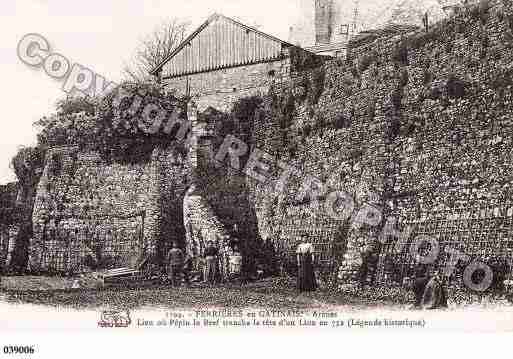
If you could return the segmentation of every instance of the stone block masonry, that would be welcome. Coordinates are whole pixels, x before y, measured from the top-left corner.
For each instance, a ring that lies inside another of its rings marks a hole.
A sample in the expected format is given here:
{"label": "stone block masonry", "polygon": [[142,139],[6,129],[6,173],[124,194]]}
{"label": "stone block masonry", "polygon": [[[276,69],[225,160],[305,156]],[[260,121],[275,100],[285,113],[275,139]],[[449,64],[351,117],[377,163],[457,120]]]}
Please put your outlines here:
{"label": "stone block masonry", "polygon": [[[486,261],[492,256],[507,255],[513,247],[512,159],[512,114],[513,11],[511,1],[494,0],[471,7],[432,27],[429,33],[419,32],[372,39],[351,49],[347,60],[332,60],[316,68],[301,68],[294,59],[286,56],[279,61],[244,66],[163,80],[172,88],[187,92],[187,85],[200,111],[212,107],[227,113],[237,99],[251,95],[263,95],[263,104],[251,122],[250,133],[241,133],[252,149],[256,147],[274,157],[269,180],[262,184],[225,168],[211,168],[211,148],[219,139],[204,139],[198,146],[196,163],[208,167],[199,193],[192,191],[189,199],[185,194],[186,178],[192,172],[185,156],[172,148],[154,150],[149,161],[134,164],[104,163],[95,154],[75,148],[54,149],[49,152],[44,173],[39,185],[34,213],[35,228],[33,264],[44,263],[45,233],[52,219],[60,218],[59,225],[88,227],[84,238],[91,238],[91,227],[97,239],[82,242],[103,243],[105,237],[132,238],[134,254],[164,252],[169,238],[185,238],[182,209],[195,211],[190,220],[193,229],[223,235],[236,223],[245,232],[244,236],[270,238],[284,254],[291,254],[301,235],[307,235],[317,249],[321,271],[342,264],[345,272],[351,272],[361,263],[361,252],[368,247],[379,254],[378,279],[399,283],[412,272],[413,260],[407,245],[399,254],[391,250],[392,242],[378,242],[385,220],[379,226],[352,228],[349,222],[330,218],[323,206],[327,193],[337,190],[349,193],[355,201],[355,212],[367,205],[380,210],[384,218],[395,217],[398,231],[412,226],[410,240],[421,234],[435,237],[441,245],[441,254],[434,265],[442,266],[448,261],[444,248],[455,247],[475,259]],[[288,181],[284,192],[277,193],[274,186],[282,170],[276,165],[280,162],[293,166],[297,173]],[[316,195],[300,196],[307,176],[313,176],[325,185]],[[104,217],[113,214],[128,235],[94,229],[105,226]],[[106,246],[98,245],[90,247],[98,260]],[[95,224],[79,224],[84,218],[95,219]],[[62,243],[50,243],[47,247],[64,248]],[[53,265],[54,269],[63,270],[60,265]],[[118,239],[110,241],[120,247]],[[457,267],[455,277],[462,274]]]}
{"label": "stone block masonry", "polygon": [[[513,58],[511,14],[512,8],[510,1],[489,1],[487,6],[474,6],[433,27],[429,33],[420,32],[376,39],[353,49],[347,61],[333,60],[317,70],[292,74],[289,85],[274,93],[278,107],[270,105],[257,116],[256,146],[298,169],[299,175],[290,181],[284,194],[273,193],[272,186],[279,172],[277,167],[269,183],[255,185],[254,196],[260,230],[287,250],[292,250],[300,235],[306,234],[316,244],[321,256],[329,263],[331,250],[341,238],[347,250],[344,260],[358,264],[362,249],[378,240],[382,226],[352,230],[345,236],[344,223],[333,220],[311,200],[303,201],[296,199],[304,178],[310,174],[327,184],[326,191],[343,190],[354,196],[358,208],[365,203],[381,208],[385,217],[396,216],[399,230],[412,226],[412,239],[422,233],[440,240],[442,251],[434,266],[443,266],[448,258],[443,249],[448,246],[459,248],[472,258],[487,261],[490,257],[507,255],[511,249],[512,221],[511,187],[513,183],[511,150],[512,84],[511,65]],[[407,247],[399,254],[392,253],[388,244],[380,251],[381,278],[396,282],[411,274],[413,259]],[[308,96],[320,86],[320,95]]]}
{"label": "stone block masonry", "polygon": [[[255,272],[255,256],[259,248],[258,225],[255,211],[249,196],[249,189],[244,175],[239,171],[229,167],[229,163],[221,163],[214,158],[224,139],[223,122],[229,120],[223,112],[208,110],[197,116],[193,115],[193,124],[195,159],[193,167],[194,178],[184,199],[184,221],[187,237],[187,251],[195,256],[200,255],[203,251],[208,240],[216,244],[220,252],[220,258],[224,259],[229,246],[237,245],[243,256],[243,273]],[[222,276],[227,275],[227,262],[221,260]],[[232,133],[243,137],[243,133]]]}
{"label": "stone block masonry", "polygon": [[290,68],[290,59],[286,58],[276,61],[246,65],[230,68],[167,79],[162,80],[169,88],[177,90],[180,95],[186,95],[189,87],[189,94],[196,103],[200,112],[212,107],[220,111],[229,112],[234,102],[243,97],[258,95],[262,96],[267,95],[270,85],[277,83],[281,83],[287,75]]}
{"label": "stone block masonry", "polygon": [[[250,205],[245,177],[225,167],[214,168],[208,141],[201,138],[195,140],[194,136],[185,148],[175,143],[165,148],[156,146],[148,156],[131,161],[127,158],[120,160],[106,160],[94,151],[72,146],[51,148],[47,152],[43,174],[38,185],[33,215],[34,235],[30,244],[30,270],[37,272],[62,273],[77,273],[91,268],[96,269],[115,267],[134,267],[143,257],[153,257],[161,261],[165,258],[172,242],[176,241],[192,255],[201,256],[207,239],[213,239],[223,250],[225,243],[221,240],[236,230],[240,246],[249,251],[255,250],[258,230],[255,214]],[[188,111],[189,119],[193,124],[193,133],[197,132],[197,114],[196,109]],[[198,177],[193,170],[198,166],[210,169]]]}
{"label": "stone block masonry", "polygon": [[34,235],[31,245],[30,265],[32,270],[47,272],[77,272],[88,261],[92,261],[93,267],[132,266],[144,255],[163,254],[168,249],[172,240],[183,241],[184,234],[181,202],[184,194],[188,171],[184,155],[171,146],[167,149],[155,148],[149,160],[135,163],[118,163],[105,161],[95,152],[80,150],[76,147],[54,148],[48,151],[45,168],[38,187],[33,217]]}

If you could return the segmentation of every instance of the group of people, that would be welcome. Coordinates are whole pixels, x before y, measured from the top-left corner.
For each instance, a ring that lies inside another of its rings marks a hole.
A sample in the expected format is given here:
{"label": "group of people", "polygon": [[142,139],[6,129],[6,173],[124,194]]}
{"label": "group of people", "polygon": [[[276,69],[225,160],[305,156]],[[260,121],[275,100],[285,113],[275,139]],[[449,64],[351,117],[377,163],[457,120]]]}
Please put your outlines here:
{"label": "group of people", "polygon": [[208,241],[202,255],[198,258],[191,255],[180,248],[177,242],[172,242],[172,247],[169,251],[166,257],[166,269],[167,279],[172,286],[179,286],[183,280],[186,284],[190,284],[192,271],[196,269],[198,274],[197,278],[205,283],[214,284],[224,280],[228,280],[241,278],[242,270],[242,255],[237,245],[227,246],[221,252],[213,241]]}
{"label": "group of people", "polygon": [[[414,308],[432,309],[447,308],[447,292],[445,280],[439,271],[429,271],[426,266],[418,266],[415,276],[410,285],[414,293],[415,299]],[[318,287],[314,270],[315,258],[315,253],[312,243],[302,242],[296,249],[298,271],[297,280],[297,289],[301,292],[306,292],[315,291]],[[372,257],[372,252],[369,247],[362,254],[364,265],[368,265],[367,262],[374,261]],[[367,271],[363,270],[360,274],[360,280],[368,275]]]}
{"label": "group of people", "polygon": [[[243,279],[242,266],[243,258],[237,244],[231,245],[227,245],[221,252],[213,241],[208,241],[202,254],[198,259],[181,249],[176,241],[172,243],[172,247],[168,252],[166,258],[166,269],[167,281],[173,286],[179,286],[183,281],[188,285],[191,281],[191,274],[195,268],[197,275],[204,283],[213,284],[218,283],[223,280]],[[298,274],[297,275],[297,287],[300,292],[304,292],[315,291],[318,287],[314,269],[315,259],[314,247],[311,243],[303,242],[296,249]]]}

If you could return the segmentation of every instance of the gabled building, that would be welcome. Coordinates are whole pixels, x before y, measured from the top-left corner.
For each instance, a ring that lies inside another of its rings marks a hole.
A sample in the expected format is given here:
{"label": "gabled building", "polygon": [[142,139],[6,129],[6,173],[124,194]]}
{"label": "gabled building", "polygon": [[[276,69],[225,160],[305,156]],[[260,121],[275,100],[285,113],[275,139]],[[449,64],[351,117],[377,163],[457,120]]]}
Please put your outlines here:
{"label": "gabled building", "polygon": [[215,14],[210,17],[179,45],[174,52],[150,73],[159,77],[161,82],[175,90],[181,95],[190,95],[198,105],[200,111],[210,106],[217,109],[225,111],[229,110],[234,101],[242,97],[259,94],[267,94],[270,84],[283,81],[290,72],[290,58],[293,51],[305,51],[289,43],[225,16],[219,14]]}
{"label": "gabled building", "polygon": [[[211,156],[226,134],[234,135],[252,148],[255,144],[253,135],[257,133],[263,134],[272,124],[264,126],[253,125],[258,119],[237,120],[227,115],[232,109],[234,102],[244,97],[268,94],[272,85],[280,92],[281,84],[289,81],[290,76],[305,67],[297,62],[314,66],[318,64],[307,60],[318,58],[313,54],[254,28],[222,15],[213,14],[189,36],[160,64],[151,73],[170,89],[192,98],[188,114],[193,127],[190,150],[190,166],[195,169],[200,169],[201,176],[195,176],[183,200],[183,214],[188,252],[198,254],[203,250],[206,239],[220,239],[234,232],[247,244],[242,247],[254,248],[258,242],[258,228],[256,204],[250,201],[249,176],[228,166],[220,166]],[[199,115],[192,103],[196,104]]]}

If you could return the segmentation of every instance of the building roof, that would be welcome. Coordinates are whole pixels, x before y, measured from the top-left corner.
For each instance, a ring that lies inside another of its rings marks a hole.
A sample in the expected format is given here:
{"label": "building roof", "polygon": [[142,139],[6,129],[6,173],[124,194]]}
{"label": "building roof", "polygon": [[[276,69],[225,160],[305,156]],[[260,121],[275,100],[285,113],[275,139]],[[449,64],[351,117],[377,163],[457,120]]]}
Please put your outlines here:
{"label": "building roof", "polygon": [[294,46],[284,41],[221,14],[213,14],[181,43],[172,53],[149,73],[153,75],[164,69],[164,77],[171,77],[235,66],[259,62],[270,61],[280,57],[283,46]]}
{"label": "building roof", "polygon": [[356,47],[361,46],[370,42],[378,38],[413,32],[419,29],[417,26],[413,25],[389,24],[377,29],[372,29],[363,31],[355,35],[350,39],[349,43],[349,47]]}
{"label": "building roof", "polygon": [[305,47],[305,50],[307,50],[317,54],[321,52],[336,51],[344,49],[344,51],[347,47],[347,42],[335,42],[337,43],[321,44],[317,45],[308,47]]}
{"label": "building roof", "polygon": [[220,14],[213,14],[181,43],[172,53],[150,72],[153,76],[163,69],[163,77],[174,77],[182,75],[253,63],[269,61],[279,58],[282,54],[282,46],[294,46],[273,36],[241,23],[233,19]]}

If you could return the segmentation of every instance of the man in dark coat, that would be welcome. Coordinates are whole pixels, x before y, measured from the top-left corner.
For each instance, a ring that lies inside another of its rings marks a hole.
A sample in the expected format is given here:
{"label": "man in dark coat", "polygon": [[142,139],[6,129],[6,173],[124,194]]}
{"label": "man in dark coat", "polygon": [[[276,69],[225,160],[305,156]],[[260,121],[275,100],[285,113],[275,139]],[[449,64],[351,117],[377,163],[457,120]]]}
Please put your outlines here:
{"label": "man in dark coat", "polygon": [[414,293],[415,297],[415,301],[414,306],[416,308],[420,308],[425,289],[430,279],[427,272],[427,266],[423,264],[418,264],[415,269],[414,279],[412,285],[412,289]]}
{"label": "man in dark coat", "polygon": [[183,251],[179,248],[177,243],[173,241],[172,247],[167,256],[168,272],[168,277],[170,281],[172,286],[176,286],[179,285],[182,278],[184,263],[184,256]]}
{"label": "man in dark coat", "polygon": [[443,280],[437,270],[430,279],[426,286],[422,297],[422,301],[421,305],[423,309],[432,309],[447,308],[447,291]]}
{"label": "man in dark coat", "polygon": [[378,261],[378,256],[376,253],[377,248],[376,243],[372,242],[364,247],[361,254],[362,263],[359,270],[359,279],[360,287],[363,288],[367,284],[368,278],[372,282],[373,279],[372,276],[375,271],[376,266]]}

